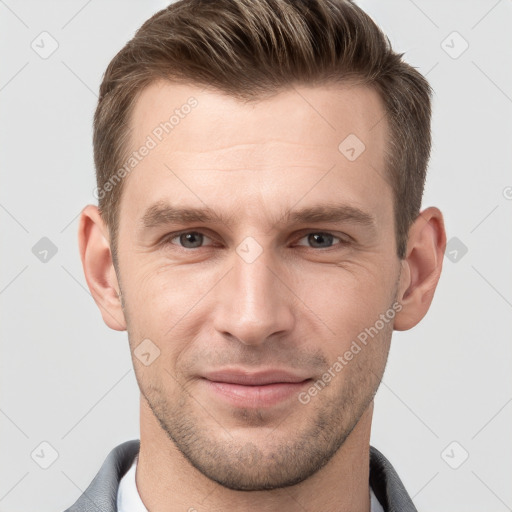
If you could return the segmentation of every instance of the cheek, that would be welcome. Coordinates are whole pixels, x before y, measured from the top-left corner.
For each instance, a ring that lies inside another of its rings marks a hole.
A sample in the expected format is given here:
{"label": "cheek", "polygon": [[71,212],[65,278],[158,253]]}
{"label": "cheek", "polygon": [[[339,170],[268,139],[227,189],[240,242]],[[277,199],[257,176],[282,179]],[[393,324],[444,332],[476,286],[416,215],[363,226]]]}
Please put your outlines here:
{"label": "cheek", "polygon": [[208,289],[208,281],[207,274],[196,269],[173,267],[166,265],[157,266],[153,265],[141,265],[134,270],[130,278],[130,287],[126,295],[135,307],[135,313],[139,319],[152,325],[165,325],[169,329],[192,309]]}
{"label": "cheek", "polygon": [[149,339],[157,346],[160,353],[159,361],[150,372],[163,371],[159,366],[164,365],[171,370],[182,353],[189,348],[190,340],[194,339],[204,325],[205,320],[201,302],[207,292],[212,286],[206,273],[185,268],[160,267],[139,265],[125,281],[130,283],[123,292],[125,296],[125,305],[132,350],[134,350],[142,340]]}
{"label": "cheek", "polygon": [[315,273],[301,280],[301,295],[305,298],[305,302],[325,323],[335,334],[346,339],[346,334],[353,334],[365,327],[375,322],[388,306],[391,285],[377,269],[373,269],[368,266],[365,268],[348,265],[344,268],[324,268],[320,274]]}
{"label": "cheek", "polygon": [[[392,307],[395,284],[393,280],[395,276],[389,266],[386,273],[377,265],[352,265],[350,271],[346,268],[333,268],[328,271],[324,270],[321,280],[317,279],[314,287],[303,281],[302,285],[309,289],[306,302],[309,307],[321,320],[325,328],[322,348],[330,365],[334,364],[340,356],[344,370],[340,373],[351,374],[358,367],[364,368],[367,366],[377,373],[383,369],[389,348],[395,312]],[[337,380],[342,383],[343,377]],[[323,282],[326,286],[318,286]],[[385,315],[383,321],[381,315]]]}

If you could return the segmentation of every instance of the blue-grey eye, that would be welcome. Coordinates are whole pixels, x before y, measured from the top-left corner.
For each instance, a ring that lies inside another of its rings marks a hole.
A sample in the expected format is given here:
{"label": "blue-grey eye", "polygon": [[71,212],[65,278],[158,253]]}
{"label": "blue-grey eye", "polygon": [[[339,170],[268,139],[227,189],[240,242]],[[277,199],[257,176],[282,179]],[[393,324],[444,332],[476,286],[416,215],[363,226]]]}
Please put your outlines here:
{"label": "blue-grey eye", "polygon": [[190,249],[201,247],[206,237],[202,233],[196,232],[186,232],[176,236],[174,239],[179,239],[179,243],[182,247]]}
{"label": "blue-grey eye", "polygon": [[341,239],[329,233],[321,232],[313,232],[303,237],[301,240],[306,240],[306,243],[300,243],[297,245],[305,245],[314,248],[328,248],[333,246],[335,240],[341,241]]}

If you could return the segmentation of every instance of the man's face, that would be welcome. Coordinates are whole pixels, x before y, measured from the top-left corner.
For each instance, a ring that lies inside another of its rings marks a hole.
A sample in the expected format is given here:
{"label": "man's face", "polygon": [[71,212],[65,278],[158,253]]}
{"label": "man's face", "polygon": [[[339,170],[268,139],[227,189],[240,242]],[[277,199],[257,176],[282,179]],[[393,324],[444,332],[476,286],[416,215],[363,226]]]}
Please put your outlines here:
{"label": "man's face", "polygon": [[[131,151],[145,144],[149,135],[156,143],[125,180],[120,210],[118,272],[132,353],[144,341],[147,361],[160,353],[148,366],[133,356],[137,380],[144,398],[161,426],[183,455],[203,474],[229,488],[251,490],[276,488],[297,483],[312,475],[331,459],[371,404],[385,366],[391,337],[400,262],[396,255],[392,191],[384,177],[384,154],[388,127],[378,93],[362,87],[293,88],[267,100],[247,105],[221,94],[189,86],[159,82],[147,88],[138,100],[131,119]],[[157,129],[177,109],[182,113],[169,134]],[[192,95],[198,103],[194,108],[181,108]],[[178,210],[202,210],[204,215],[179,214]],[[352,349],[353,358],[343,356]]]}

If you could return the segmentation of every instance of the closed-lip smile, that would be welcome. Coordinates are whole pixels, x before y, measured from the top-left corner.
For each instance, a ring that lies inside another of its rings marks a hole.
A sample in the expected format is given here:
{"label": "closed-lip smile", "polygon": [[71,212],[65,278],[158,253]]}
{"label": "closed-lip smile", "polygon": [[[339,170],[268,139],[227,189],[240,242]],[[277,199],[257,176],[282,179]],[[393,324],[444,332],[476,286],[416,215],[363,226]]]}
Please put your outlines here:
{"label": "closed-lip smile", "polygon": [[208,372],[203,375],[203,378],[213,382],[220,382],[250,386],[259,386],[277,383],[299,383],[309,379],[309,377],[282,370],[274,369],[252,372],[246,370],[234,369],[232,370],[224,370]]}
{"label": "closed-lip smile", "polygon": [[269,369],[254,371],[236,368],[206,372],[202,376],[202,381],[206,384],[208,391],[224,403],[228,403],[231,407],[254,408],[269,408],[287,400],[298,394],[301,389],[311,381],[311,377],[280,369]]}

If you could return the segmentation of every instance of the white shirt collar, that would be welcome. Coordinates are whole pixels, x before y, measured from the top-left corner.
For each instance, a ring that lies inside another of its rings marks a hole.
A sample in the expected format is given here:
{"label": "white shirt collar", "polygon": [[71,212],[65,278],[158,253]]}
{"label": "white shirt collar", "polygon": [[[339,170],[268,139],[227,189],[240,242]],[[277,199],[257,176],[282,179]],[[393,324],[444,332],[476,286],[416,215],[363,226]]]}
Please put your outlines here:
{"label": "white shirt collar", "polygon": [[121,478],[117,496],[117,508],[118,512],[148,512],[142,501],[136,486],[136,470],[138,458],[138,454],[126,474]]}

